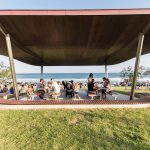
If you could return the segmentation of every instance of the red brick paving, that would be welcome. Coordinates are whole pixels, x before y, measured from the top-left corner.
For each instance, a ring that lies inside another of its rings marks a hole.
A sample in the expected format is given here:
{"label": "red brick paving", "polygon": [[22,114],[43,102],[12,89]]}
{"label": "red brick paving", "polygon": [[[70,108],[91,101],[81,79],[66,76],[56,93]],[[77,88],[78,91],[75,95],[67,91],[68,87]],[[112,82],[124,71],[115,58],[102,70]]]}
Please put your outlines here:
{"label": "red brick paving", "polygon": [[131,100],[133,101],[127,100],[44,100],[28,101],[21,101],[9,100],[5,100],[0,98],[0,104],[9,105],[75,105],[82,104],[80,105],[86,104],[84,105],[89,104],[93,105],[100,104],[98,105],[107,104],[141,104],[150,103],[150,100],[147,99],[143,100]]}

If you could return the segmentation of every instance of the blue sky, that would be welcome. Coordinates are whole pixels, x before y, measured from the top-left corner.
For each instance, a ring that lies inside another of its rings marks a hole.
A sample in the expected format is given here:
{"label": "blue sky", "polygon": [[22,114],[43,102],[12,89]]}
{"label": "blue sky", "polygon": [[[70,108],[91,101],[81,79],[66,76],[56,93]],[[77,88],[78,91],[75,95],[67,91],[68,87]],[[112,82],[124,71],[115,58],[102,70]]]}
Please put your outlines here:
{"label": "blue sky", "polygon": [[100,9],[121,8],[146,8],[150,7],[150,0],[0,0],[0,9]]}
{"label": "blue sky", "polygon": [[[150,0],[75,0],[73,1],[69,0],[0,0],[0,9],[109,9],[130,8],[150,8]],[[88,66],[84,67],[80,66],[76,67],[44,67],[44,72],[48,72],[47,73],[51,72],[55,73],[56,72],[89,72],[104,72],[104,66]],[[18,73],[31,73],[40,72],[40,67],[33,66],[25,64],[21,62],[15,60],[15,65],[17,74]],[[108,67],[110,73],[111,72],[120,72],[123,67],[125,67],[129,65],[134,66],[135,59],[131,59],[131,60],[124,62],[123,63],[111,66]],[[141,57],[141,61],[140,65],[147,67],[150,67],[150,54],[148,54]],[[0,61],[4,61],[7,66],[8,64],[8,58],[3,56],[0,56]]]}

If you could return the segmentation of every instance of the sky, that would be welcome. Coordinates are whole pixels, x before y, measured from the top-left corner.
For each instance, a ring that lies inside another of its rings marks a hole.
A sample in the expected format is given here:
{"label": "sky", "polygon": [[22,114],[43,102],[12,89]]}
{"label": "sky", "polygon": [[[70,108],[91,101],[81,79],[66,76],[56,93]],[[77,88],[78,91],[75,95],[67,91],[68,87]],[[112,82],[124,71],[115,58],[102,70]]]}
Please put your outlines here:
{"label": "sky", "polygon": [[[73,0],[75,1],[67,0],[0,0],[0,9],[115,9],[142,8],[150,8],[150,0]],[[44,67],[44,72],[47,73],[61,73],[65,72],[65,73],[69,72],[74,73],[88,73],[92,72],[95,73],[104,72],[104,66],[70,66],[72,67],[66,66],[62,67],[58,66],[59,67]],[[40,73],[40,67],[34,66],[29,65],[16,60],[14,61],[15,63],[16,73]],[[119,72],[125,67],[130,66],[134,67],[135,62],[135,58],[119,64],[108,66],[108,71],[111,72]],[[141,61],[140,64],[141,66],[150,67],[150,54],[148,54],[141,57]],[[0,61],[2,61],[7,65],[9,65],[8,57],[2,56],[0,56]]]}
{"label": "sky", "polygon": [[150,5],[150,0],[0,0],[0,9],[105,9],[122,8],[148,8]]}

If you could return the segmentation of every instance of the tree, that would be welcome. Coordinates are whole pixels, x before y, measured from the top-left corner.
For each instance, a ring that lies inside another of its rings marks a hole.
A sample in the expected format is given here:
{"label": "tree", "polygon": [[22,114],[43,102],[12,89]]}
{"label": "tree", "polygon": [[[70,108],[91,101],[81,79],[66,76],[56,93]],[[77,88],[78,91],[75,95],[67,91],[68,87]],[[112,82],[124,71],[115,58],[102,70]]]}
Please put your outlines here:
{"label": "tree", "polygon": [[148,67],[146,68],[145,69],[144,75],[150,75],[150,68]]}
{"label": "tree", "polygon": [[[123,68],[123,70],[121,72],[120,77],[124,79],[128,79],[130,83],[131,81],[132,83],[134,72],[133,68],[130,66],[126,67],[128,68]],[[145,68],[142,66],[140,66],[138,70],[137,78],[138,76],[138,78],[142,78]]]}
{"label": "tree", "polygon": [[5,66],[4,63],[5,62],[0,62],[0,79],[4,80],[12,78],[11,77],[11,70],[9,66]]}

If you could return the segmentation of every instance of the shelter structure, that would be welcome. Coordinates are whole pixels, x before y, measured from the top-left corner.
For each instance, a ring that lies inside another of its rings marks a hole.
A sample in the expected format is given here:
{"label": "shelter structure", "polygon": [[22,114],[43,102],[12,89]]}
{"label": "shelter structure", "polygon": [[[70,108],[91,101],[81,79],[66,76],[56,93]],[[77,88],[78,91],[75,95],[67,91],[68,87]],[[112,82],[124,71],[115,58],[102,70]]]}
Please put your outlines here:
{"label": "shelter structure", "polygon": [[[13,58],[32,65],[41,66],[41,74],[43,74],[43,66],[60,66],[101,65],[105,65],[105,69],[107,74],[107,65],[111,65],[123,62],[136,56],[133,87],[131,93],[131,99],[133,98],[136,81],[136,77],[140,59],[140,55],[150,53],[150,9],[116,9],[112,10],[0,10],[0,55],[9,56],[14,84],[15,89],[17,88],[15,70],[13,60]],[[18,94],[16,91],[16,99],[18,99]],[[143,46],[143,39],[145,44]],[[144,39],[145,34],[145,41]]]}

